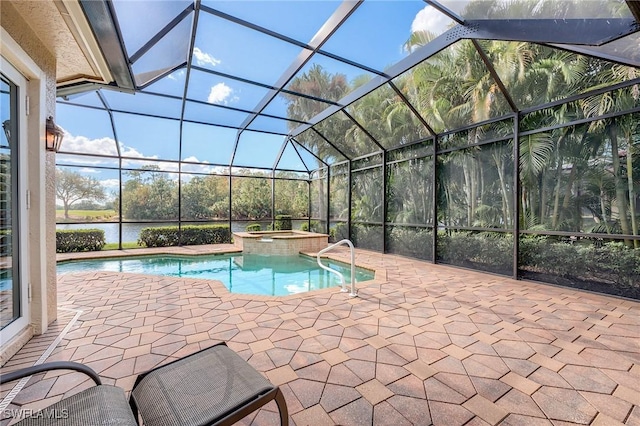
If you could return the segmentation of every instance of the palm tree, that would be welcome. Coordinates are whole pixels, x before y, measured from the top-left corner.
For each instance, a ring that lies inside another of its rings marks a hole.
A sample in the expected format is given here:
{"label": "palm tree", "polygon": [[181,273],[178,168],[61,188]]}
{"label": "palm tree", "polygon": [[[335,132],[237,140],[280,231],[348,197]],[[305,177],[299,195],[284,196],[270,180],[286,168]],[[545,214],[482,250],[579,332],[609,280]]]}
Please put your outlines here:
{"label": "palm tree", "polygon": [[[636,209],[637,193],[635,189],[633,173],[634,169],[633,156],[637,148],[637,140],[634,139],[638,129],[636,117],[632,115],[626,115],[619,118],[593,121],[589,127],[590,131],[597,132],[604,132],[608,139],[611,156],[611,164],[615,190],[615,200],[622,233],[628,235],[638,235],[638,221]],[[584,113],[588,117],[603,115],[613,111],[621,111],[633,108],[640,104],[640,93],[636,85],[628,89],[622,89],[583,99],[580,104]],[[595,78],[595,88],[620,82],[639,77],[640,73],[637,69],[620,65],[602,66],[602,60],[595,63],[600,66],[594,74]],[[627,244],[639,249],[640,245],[639,240],[627,240]],[[626,163],[624,168],[620,160],[622,156],[626,157]]]}
{"label": "palm tree", "polygon": [[[313,64],[308,71],[296,76],[287,87],[287,90],[315,97],[315,98],[336,101],[340,99],[348,92],[349,88],[346,76],[342,74],[331,74],[323,69],[320,64]],[[296,96],[283,92],[284,96],[288,103],[287,112],[288,118],[303,121],[308,121],[327,108],[328,104],[300,96]],[[296,139],[307,148],[324,161],[329,161],[336,158],[339,154],[325,141],[310,129]],[[317,201],[318,209],[321,215],[326,212],[326,196],[325,185],[321,182],[317,189]],[[331,141],[342,140],[340,129],[335,129],[335,132],[323,135]],[[318,162],[318,168],[322,167],[322,163]],[[290,127],[297,125],[290,122]]]}

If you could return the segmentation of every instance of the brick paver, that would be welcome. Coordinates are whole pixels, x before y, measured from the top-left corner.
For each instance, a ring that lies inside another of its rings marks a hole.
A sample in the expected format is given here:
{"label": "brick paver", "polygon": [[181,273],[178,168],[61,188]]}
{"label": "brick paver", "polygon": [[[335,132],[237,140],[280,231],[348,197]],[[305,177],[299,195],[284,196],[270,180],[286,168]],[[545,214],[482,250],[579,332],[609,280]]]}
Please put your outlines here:
{"label": "brick paver", "polygon": [[[376,270],[377,280],[360,284],[358,299],[334,288],[279,298],[230,294],[220,284],[212,281],[103,272],[70,274],[58,277],[59,319],[45,335],[35,337],[3,366],[3,372],[33,364],[71,319],[70,309],[81,310],[81,316],[47,359],[84,362],[99,371],[105,382],[130,390],[138,373],[222,341],[283,389],[294,425],[430,425],[463,425],[638,424],[640,420],[640,302],[446,267],[401,257],[357,250],[357,264]],[[83,376],[62,371],[34,376],[7,409],[42,407],[92,385]],[[272,404],[245,419],[242,424],[267,425],[277,421]],[[176,248],[175,253],[220,252],[232,246]],[[6,396],[13,385],[1,386],[0,397]],[[338,251],[333,258],[347,260],[347,251]]]}

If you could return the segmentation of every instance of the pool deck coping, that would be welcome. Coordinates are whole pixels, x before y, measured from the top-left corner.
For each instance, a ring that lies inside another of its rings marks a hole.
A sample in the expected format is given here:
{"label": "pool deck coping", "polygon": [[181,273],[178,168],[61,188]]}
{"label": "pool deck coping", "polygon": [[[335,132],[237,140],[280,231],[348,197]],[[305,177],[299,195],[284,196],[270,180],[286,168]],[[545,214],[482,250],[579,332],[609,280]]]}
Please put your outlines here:
{"label": "pool deck coping", "polygon": [[[96,252],[62,253],[57,253],[57,261],[70,261],[104,259],[111,259],[123,257],[139,257],[157,255],[173,255],[192,256],[221,255],[243,253],[237,247],[232,244],[216,245],[183,246],[173,247],[114,250]],[[274,296],[237,293],[231,293],[221,281],[212,279],[182,278],[193,282],[206,282],[214,294],[224,294],[227,299],[249,299],[257,301],[266,301],[285,300],[289,298],[301,297],[305,298],[335,292],[338,287],[332,287],[287,295]],[[359,288],[388,283],[386,269],[356,261],[355,266],[373,271],[375,279],[357,282],[355,288]],[[344,263],[345,257],[325,252],[321,257]],[[298,254],[314,258],[317,256],[317,252],[301,252]],[[119,272],[121,274],[144,276],[149,276],[154,274]]]}
{"label": "pool deck coping", "polygon": [[267,237],[282,239],[290,239],[313,238],[328,238],[329,234],[318,233],[306,231],[294,230],[279,230],[277,231],[243,231],[233,232],[233,235],[243,238],[256,239]]}

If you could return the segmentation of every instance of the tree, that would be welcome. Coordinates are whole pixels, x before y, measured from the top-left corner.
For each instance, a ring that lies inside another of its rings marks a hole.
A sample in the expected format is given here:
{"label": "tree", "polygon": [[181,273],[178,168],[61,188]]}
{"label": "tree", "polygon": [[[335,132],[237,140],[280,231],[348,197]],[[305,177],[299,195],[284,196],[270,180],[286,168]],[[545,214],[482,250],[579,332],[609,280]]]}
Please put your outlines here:
{"label": "tree", "polygon": [[104,189],[98,180],[89,176],[84,176],[79,173],[64,169],[56,169],[56,195],[63,203],[65,219],[69,219],[69,209],[75,203],[82,200],[87,201],[94,201],[98,202],[102,201],[106,198]]}
{"label": "tree", "polygon": [[235,220],[258,220],[268,218],[272,216],[271,203],[271,180],[268,174],[263,172],[252,172],[249,170],[240,170],[239,173],[245,176],[256,176],[254,177],[242,177],[238,176],[232,177],[232,202],[231,217]]}
{"label": "tree", "polygon": [[161,172],[158,166],[150,166],[140,170],[127,172],[129,178],[124,185],[122,199],[124,217],[133,220],[172,220],[177,219],[178,207],[178,184],[172,173]]}
{"label": "tree", "polygon": [[[637,213],[635,208],[636,202],[636,188],[633,162],[634,154],[637,149],[637,141],[633,140],[637,132],[637,118],[634,114],[612,119],[598,120],[591,123],[590,130],[604,132],[608,138],[608,145],[610,149],[611,163],[615,189],[615,202],[618,213],[622,234],[638,235]],[[640,98],[637,85],[631,90],[617,90],[582,100],[580,104],[586,116],[600,116],[614,111],[634,108],[638,105]],[[620,65],[615,65],[606,67],[601,67],[594,72],[597,79],[593,88],[637,78],[640,74],[637,69]],[[636,248],[640,248],[640,242],[627,240],[627,244]],[[621,163],[621,157],[626,158],[626,164]],[[603,137],[603,142],[607,139]]]}
{"label": "tree", "polygon": [[[349,84],[345,75],[340,73],[332,74],[325,70],[318,64],[313,64],[308,71],[299,76],[295,77],[287,88],[292,91],[332,101],[338,101],[350,91]],[[289,118],[302,121],[307,121],[325,109],[328,104],[302,97],[283,93],[288,103],[287,113]],[[330,163],[339,155],[335,149],[322,138],[314,134],[312,130],[308,130],[306,134],[298,135],[297,140],[318,157]],[[326,126],[327,120],[317,126],[317,127],[325,138],[335,144],[339,143],[344,148],[349,142],[344,140],[348,129],[352,126],[352,122],[344,122],[339,126]],[[324,185],[318,185],[317,198],[313,202],[318,208],[321,213],[326,211],[326,202],[328,194],[325,194]],[[291,126],[297,126],[292,121]],[[323,165],[318,161],[318,167]]]}
{"label": "tree", "polygon": [[196,176],[187,181],[183,180],[181,194],[181,216],[183,220],[219,219],[228,217],[229,203],[229,179],[225,176],[213,176]]}
{"label": "tree", "polygon": [[[308,217],[309,214],[308,209],[309,199],[308,195],[309,189],[309,184],[305,181],[292,178],[291,180],[279,179],[275,180],[275,215],[291,215],[294,219]],[[288,173],[281,173],[280,177],[288,177]]]}

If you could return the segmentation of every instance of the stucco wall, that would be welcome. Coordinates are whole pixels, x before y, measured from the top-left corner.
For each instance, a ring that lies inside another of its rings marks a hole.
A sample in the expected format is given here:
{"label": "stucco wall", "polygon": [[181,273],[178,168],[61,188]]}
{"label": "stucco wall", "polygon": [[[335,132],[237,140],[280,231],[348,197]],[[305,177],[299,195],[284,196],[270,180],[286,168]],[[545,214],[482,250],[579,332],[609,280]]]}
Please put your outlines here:
{"label": "stucco wall", "polygon": [[47,110],[51,115],[55,115],[56,65],[56,59],[52,52],[48,51],[16,10],[11,3],[2,1],[0,7],[0,24],[44,72],[46,76],[45,82],[47,90],[46,104]]}
{"label": "stucco wall", "polygon": [[[45,153],[42,140],[45,118],[50,115],[55,117],[56,69],[56,60],[54,54],[49,52],[10,2],[0,1],[0,24],[4,29],[42,71],[41,80],[37,82],[30,80],[28,92],[30,103],[28,122],[28,185],[31,192],[31,208],[29,212],[29,271],[32,284],[32,325],[36,334],[42,333],[48,324],[57,318],[57,300],[55,254],[55,218],[52,213],[55,209],[55,154]],[[46,286],[41,284],[46,279]]]}

